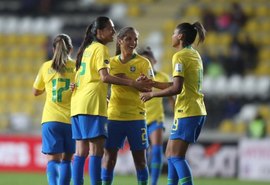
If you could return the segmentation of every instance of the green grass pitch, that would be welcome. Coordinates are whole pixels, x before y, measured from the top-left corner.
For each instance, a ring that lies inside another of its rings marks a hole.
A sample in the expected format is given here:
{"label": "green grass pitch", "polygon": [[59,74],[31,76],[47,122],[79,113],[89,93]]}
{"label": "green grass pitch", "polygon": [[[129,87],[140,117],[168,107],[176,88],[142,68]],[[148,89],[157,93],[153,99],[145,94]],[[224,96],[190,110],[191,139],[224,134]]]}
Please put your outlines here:
{"label": "green grass pitch", "polygon": [[[46,176],[45,174],[41,173],[16,173],[0,172],[0,185],[47,185]],[[214,178],[216,179],[202,178],[196,178],[195,181],[195,185],[269,185],[269,182],[265,182],[245,181],[240,181],[236,179],[222,179]],[[114,185],[137,185],[136,178],[135,176],[115,176],[114,183]],[[160,179],[159,185],[165,185],[167,184],[166,177],[164,174]],[[89,178],[89,176],[85,176],[85,181],[84,185],[90,185]]]}

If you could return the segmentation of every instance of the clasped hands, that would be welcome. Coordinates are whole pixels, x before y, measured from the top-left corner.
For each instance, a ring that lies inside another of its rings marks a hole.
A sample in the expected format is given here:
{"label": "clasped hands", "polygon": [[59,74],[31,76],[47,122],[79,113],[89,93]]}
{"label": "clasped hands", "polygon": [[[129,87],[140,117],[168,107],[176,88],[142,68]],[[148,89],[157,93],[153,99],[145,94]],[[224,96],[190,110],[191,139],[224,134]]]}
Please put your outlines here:
{"label": "clasped hands", "polygon": [[141,91],[140,93],[140,97],[143,102],[145,102],[151,99],[153,96],[152,88],[154,84],[154,81],[143,74],[141,74],[139,78],[136,79],[137,82],[141,82],[143,84],[145,83],[147,88],[146,89],[145,91]]}

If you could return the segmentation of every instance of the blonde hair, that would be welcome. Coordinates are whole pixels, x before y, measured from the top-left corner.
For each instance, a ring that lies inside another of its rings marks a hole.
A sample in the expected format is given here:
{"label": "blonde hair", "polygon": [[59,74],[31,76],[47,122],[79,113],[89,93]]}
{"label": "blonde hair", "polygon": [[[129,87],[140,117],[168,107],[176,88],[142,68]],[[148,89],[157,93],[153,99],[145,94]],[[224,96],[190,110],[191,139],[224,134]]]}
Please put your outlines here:
{"label": "blonde hair", "polygon": [[51,66],[56,72],[61,73],[62,70],[69,58],[69,54],[71,49],[73,48],[71,39],[68,35],[64,34],[60,34],[54,39],[53,44],[54,52],[52,60],[52,66]]}

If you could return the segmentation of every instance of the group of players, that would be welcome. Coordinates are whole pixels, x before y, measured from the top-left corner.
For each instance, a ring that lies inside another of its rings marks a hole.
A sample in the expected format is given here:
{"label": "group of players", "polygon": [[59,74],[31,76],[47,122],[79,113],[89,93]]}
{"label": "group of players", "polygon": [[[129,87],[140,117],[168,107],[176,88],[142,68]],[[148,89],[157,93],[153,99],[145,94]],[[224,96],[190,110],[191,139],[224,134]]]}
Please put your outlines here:
{"label": "group of players", "polygon": [[119,30],[116,41],[116,56],[110,57],[106,44],[112,42],[116,32],[112,21],[109,17],[99,16],[87,28],[75,62],[70,57],[73,48],[71,38],[65,34],[58,34],[53,42],[53,58],[42,65],[33,86],[33,92],[36,97],[46,92],[46,101],[44,107],[42,119],[42,152],[47,155],[47,177],[49,185],[69,185],[72,177],[73,185],[84,185],[84,167],[87,156],[89,159],[89,177],[92,185],[109,185],[113,184],[114,170],[118,151],[124,144],[126,138],[129,143],[136,170],[138,185],[147,185],[149,174],[146,155],[150,140],[151,146],[151,185],[157,185],[162,165],[163,123],[164,116],[161,98],[154,97],[176,97],[174,108],[175,116],[166,150],[166,155],[168,159],[168,185],[177,185],[179,181],[184,185],[193,185],[192,174],[188,163],[184,158],[189,145],[197,140],[206,117],[206,112],[201,89],[203,73],[202,61],[198,52],[191,47],[197,35],[199,36],[198,43],[203,42],[205,35],[205,30],[199,22],[193,24],[183,23],[177,25],[172,36],[172,46],[178,49],[172,59],[173,72],[172,73],[173,81],[169,82],[167,75],[152,69],[156,61],[150,47],[136,53],[139,33],[134,27],[125,27]]}

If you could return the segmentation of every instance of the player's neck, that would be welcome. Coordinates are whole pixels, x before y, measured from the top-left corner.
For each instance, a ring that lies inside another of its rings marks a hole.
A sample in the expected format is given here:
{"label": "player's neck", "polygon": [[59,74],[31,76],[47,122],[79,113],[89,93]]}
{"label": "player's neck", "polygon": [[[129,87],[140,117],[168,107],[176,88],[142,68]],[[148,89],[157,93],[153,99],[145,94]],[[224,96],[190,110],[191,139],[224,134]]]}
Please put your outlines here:
{"label": "player's neck", "polygon": [[122,53],[119,55],[119,59],[122,63],[126,63],[134,58],[135,58],[136,54],[134,53]]}

